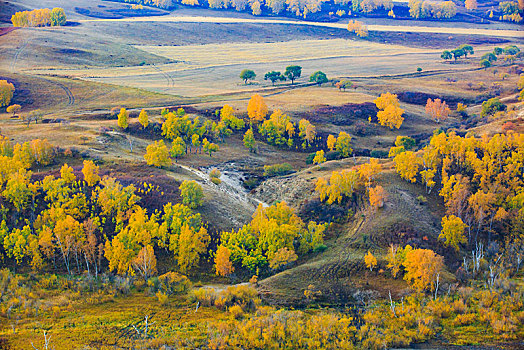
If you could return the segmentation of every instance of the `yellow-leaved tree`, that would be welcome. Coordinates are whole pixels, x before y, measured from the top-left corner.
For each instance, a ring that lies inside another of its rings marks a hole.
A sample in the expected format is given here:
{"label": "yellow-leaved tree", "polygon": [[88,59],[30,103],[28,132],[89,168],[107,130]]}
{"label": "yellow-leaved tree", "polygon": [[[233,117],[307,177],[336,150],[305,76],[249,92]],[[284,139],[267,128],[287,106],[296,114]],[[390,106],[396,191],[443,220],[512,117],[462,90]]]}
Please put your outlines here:
{"label": "yellow-leaved tree", "polygon": [[258,94],[254,94],[249,100],[247,110],[251,125],[256,125],[264,120],[268,112],[268,108],[262,96]]}
{"label": "yellow-leaved tree", "polygon": [[428,289],[433,290],[435,289],[437,279],[444,267],[443,257],[428,249],[414,249],[407,252],[403,264],[405,268],[405,273],[404,278],[414,290],[422,292]]}
{"label": "yellow-leaved tree", "polygon": [[445,240],[445,245],[453,247],[457,251],[459,251],[459,244],[466,243],[466,238],[464,234],[464,231],[467,226],[460,218],[453,215],[448,216],[444,216],[442,219],[442,230],[439,239]]}
{"label": "yellow-leaved tree", "polygon": [[380,125],[388,127],[392,129],[396,128],[399,129],[404,119],[402,116],[404,111],[399,105],[399,101],[397,95],[387,92],[374,100],[375,105],[379,110],[377,117]]}

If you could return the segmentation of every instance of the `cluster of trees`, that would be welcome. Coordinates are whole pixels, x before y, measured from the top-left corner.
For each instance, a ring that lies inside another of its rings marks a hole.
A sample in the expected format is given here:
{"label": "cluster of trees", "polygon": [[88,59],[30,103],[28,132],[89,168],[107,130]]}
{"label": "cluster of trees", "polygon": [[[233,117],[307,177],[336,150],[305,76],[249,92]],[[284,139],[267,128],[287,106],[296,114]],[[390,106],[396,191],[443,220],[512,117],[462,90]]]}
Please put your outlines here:
{"label": "cluster of trees", "polygon": [[453,58],[456,62],[457,58],[459,58],[464,56],[466,59],[468,54],[474,55],[474,50],[472,46],[467,44],[464,44],[459,47],[450,51],[446,50],[441,54],[441,58],[445,60],[449,60]]}
{"label": "cluster of trees", "polygon": [[45,266],[59,268],[60,260],[71,275],[76,267],[79,274],[85,269],[96,276],[107,263],[108,270],[123,275],[139,274],[146,279],[155,273],[156,259],[155,254],[160,248],[172,253],[179,271],[184,273],[198,264],[201,256],[207,254],[210,237],[200,215],[191,210],[202,203],[203,193],[199,185],[193,182],[184,182],[180,188],[184,204],[166,204],[163,209],[150,215],[139,204],[140,198],[134,185],[124,186],[114,178],[106,176],[100,177],[98,167],[91,161],[84,161],[81,179],[67,163],[62,166],[59,177],[48,175],[41,181],[34,181],[28,169],[34,164],[50,164],[54,148],[44,141],[37,140],[10,148],[7,140],[2,139],[3,154],[0,158],[2,176],[0,180],[3,217],[0,227],[0,255],[15,259],[18,264],[27,263],[37,270]]}
{"label": "cluster of trees", "polygon": [[506,62],[512,62],[519,56],[517,55],[522,55],[519,48],[515,45],[510,45],[504,48],[497,47],[491,52],[485,53],[480,59],[479,63],[481,67],[487,68],[492,66],[495,61],[497,61],[499,56],[505,55],[504,60]]}
{"label": "cluster of trees", "polygon": [[9,105],[14,94],[15,88],[13,84],[5,80],[0,80],[0,107],[9,106]]}
{"label": "cluster of trees", "polygon": [[[231,264],[226,265],[248,268],[252,273],[267,267],[273,270],[280,269],[290,264],[298,258],[297,254],[305,254],[311,251],[325,248],[323,244],[323,236],[327,225],[310,221],[306,225],[285,202],[280,202],[269,207],[259,206],[253,215],[251,222],[238,230],[221,233],[220,244],[217,251],[222,253],[216,257],[216,264],[224,267],[225,256],[229,257]],[[216,269],[223,275],[229,275],[233,269],[222,269]]]}
{"label": "cluster of trees", "polygon": [[[173,0],[118,0],[128,3],[140,4],[143,5],[156,7],[166,9],[170,9],[174,7],[175,1]],[[187,5],[192,5],[192,3],[187,3]],[[186,4],[183,2],[188,0],[185,0],[180,3]]]}
{"label": "cluster of trees", "polygon": [[280,110],[274,111],[267,120],[268,108],[262,96],[255,94],[250,99],[247,110],[250,123],[250,127],[246,132],[244,136],[244,146],[252,151],[255,149],[255,141],[253,127],[258,126],[258,132],[268,143],[279,146],[286,145],[292,148],[294,144],[301,141],[301,147],[304,149],[311,146],[316,138],[316,127],[306,119],[301,119],[297,125],[290,120],[292,119]]}
{"label": "cluster of trees", "polygon": [[[295,80],[301,77],[302,70],[302,66],[292,65],[286,67],[285,71],[283,74],[279,71],[273,71],[267,72],[264,76],[264,80],[268,80],[272,82],[272,86],[278,81],[283,81],[290,80],[293,85]],[[326,76],[322,71],[317,71],[310,76],[310,81],[318,83],[320,85],[328,81]],[[240,78],[247,84],[248,80],[252,80],[256,77],[256,73],[252,70],[248,69],[243,69],[240,74]]]}
{"label": "cluster of trees", "polygon": [[[165,120],[162,125],[162,136],[172,141],[171,149],[169,149],[163,140],[156,141],[148,146],[144,157],[149,165],[160,167],[171,165],[171,156],[176,161],[181,157],[190,152],[201,153],[203,152],[211,155],[219,150],[219,145],[208,140],[219,139],[223,141],[228,136],[235,130],[244,128],[244,121],[234,116],[234,111],[230,106],[225,105],[220,112],[221,119],[218,123],[208,120],[202,123],[198,117],[192,119],[187,116],[184,109],[180,108],[175,112],[170,112],[166,110],[162,110],[162,115]],[[139,121],[145,129],[149,123],[146,112],[144,110],[139,116]]]}
{"label": "cluster of trees", "polygon": [[515,1],[505,1],[499,3],[499,9],[501,13],[499,20],[504,21],[510,21],[518,23],[522,21],[523,19],[522,15],[524,14],[524,3],[520,0],[519,2]]}
{"label": "cluster of trees", "polygon": [[457,11],[456,5],[451,1],[436,2],[424,0],[410,0],[408,4],[410,16],[417,19],[424,18],[448,19],[453,17],[456,15]]}
{"label": "cluster of trees", "polygon": [[[522,245],[524,238],[520,229],[524,224],[524,203],[522,199],[524,191],[524,138],[522,134],[510,133],[506,135],[500,133],[490,137],[476,138],[472,136],[461,137],[452,132],[435,134],[428,145],[417,153],[410,151],[399,153],[394,158],[396,170],[401,177],[413,183],[419,181],[426,187],[428,193],[438,184],[448,214],[442,221],[443,230],[441,237],[447,245],[456,249],[463,243],[479,245],[481,236],[487,236],[489,242],[495,236],[506,245],[506,250]],[[508,264],[516,264],[517,256],[506,255]],[[467,241],[465,235],[467,230]]]}
{"label": "cluster of trees", "polygon": [[62,26],[66,24],[67,20],[64,10],[61,8],[54,8],[51,10],[47,8],[42,9],[37,9],[30,11],[25,11],[17,12],[11,16],[11,21],[14,27],[32,27],[55,26]]}
{"label": "cluster of trees", "polygon": [[315,190],[319,195],[320,201],[328,204],[332,204],[336,202],[341,203],[346,200],[352,199],[354,194],[364,185],[367,190],[371,206],[375,209],[383,206],[386,193],[382,186],[379,185],[372,187],[375,177],[383,168],[376,158],[371,158],[369,162],[361,165],[352,169],[346,169],[339,171],[332,171],[330,178],[319,178],[316,182]]}

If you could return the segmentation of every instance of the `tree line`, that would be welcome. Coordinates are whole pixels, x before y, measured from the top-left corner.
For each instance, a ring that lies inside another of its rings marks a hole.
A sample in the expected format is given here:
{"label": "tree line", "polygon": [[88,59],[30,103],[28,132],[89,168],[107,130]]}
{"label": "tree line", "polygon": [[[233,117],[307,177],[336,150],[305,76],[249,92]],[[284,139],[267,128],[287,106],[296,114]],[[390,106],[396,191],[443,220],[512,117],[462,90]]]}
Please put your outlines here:
{"label": "tree line", "polygon": [[52,10],[47,8],[37,9],[30,11],[25,11],[17,12],[11,16],[11,21],[14,27],[34,27],[57,26],[62,26],[66,24],[67,20],[66,14],[62,8],[53,8]]}

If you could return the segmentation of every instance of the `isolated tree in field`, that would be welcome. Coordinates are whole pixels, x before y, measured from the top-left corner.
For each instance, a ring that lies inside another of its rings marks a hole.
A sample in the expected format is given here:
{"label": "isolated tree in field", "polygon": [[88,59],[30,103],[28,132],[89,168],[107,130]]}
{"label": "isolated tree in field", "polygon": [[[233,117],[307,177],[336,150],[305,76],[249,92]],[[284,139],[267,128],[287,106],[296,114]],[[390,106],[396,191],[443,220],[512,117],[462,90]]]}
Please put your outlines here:
{"label": "isolated tree in field", "polygon": [[195,209],[203,204],[204,200],[204,195],[202,187],[195,181],[189,181],[185,180],[187,181],[183,181],[180,187],[181,195],[183,200],[183,204],[193,209]]}
{"label": "isolated tree in field", "polygon": [[9,105],[14,93],[15,89],[14,85],[5,80],[0,80],[0,107],[7,106]]}
{"label": "isolated tree in field", "polygon": [[60,8],[52,8],[50,16],[50,20],[51,26],[62,26],[66,24],[67,20],[67,18],[64,9]]}
{"label": "isolated tree in field", "polygon": [[320,87],[323,83],[327,83],[328,81],[326,74],[321,71],[316,71],[311,75],[309,80],[310,82],[314,82],[318,84]]}
{"label": "isolated tree in field", "polygon": [[216,274],[220,276],[226,276],[231,275],[234,271],[234,267],[230,259],[231,255],[230,249],[225,246],[221,245],[217,249],[215,257],[215,266]]}
{"label": "isolated tree in field", "polygon": [[205,139],[202,141],[203,148],[205,153],[209,154],[210,158],[211,157],[213,152],[217,152],[219,150],[219,146],[216,144],[208,141],[207,138],[203,138]]}
{"label": "isolated tree in field", "polygon": [[123,129],[127,129],[128,125],[129,125],[128,122],[129,114],[125,108],[121,108],[121,109],[118,115],[118,126],[122,128]]}
{"label": "isolated tree in field", "polygon": [[170,153],[173,158],[175,158],[175,162],[177,162],[178,158],[182,157],[186,152],[186,145],[183,139],[180,136],[175,139],[174,138],[170,152]]}
{"label": "isolated tree in field", "polygon": [[368,268],[372,271],[374,267],[378,266],[377,265],[377,260],[373,254],[369,251],[368,252],[364,258],[367,269]]}
{"label": "isolated tree in field", "polygon": [[[343,130],[342,133],[341,131],[336,139],[336,149],[342,157],[346,158],[350,156],[353,150],[351,147],[351,136],[345,132]],[[328,136],[328,141],[330,141],[329,138]]]}
{"label": "isolated tree in field", "polygon": [[138,119],[139,123],[143,126],[144,130],[149,124],[149,120],[148,115],[145,109],[142,109],[139,115]]}
{"label": "isolated tree in field", "polygon": [[466,0],[465,3],[465,8],[468,10],[472,10],[477,9],[477,0]]}
{"label": "isolated tree in field", "polygon": [[431,98],[428,98],[427,103],[425,107],[426,112],[435,122],[439,123],[447,118],[451,112],[450,108],[448,106],[445,101],[441,101],[440,99],[431,100]]}
{"label": "isolated tree in field", "polygon": [[255,125],[261,122],[265,119],[268,112],[268,108],[262,96],[258,94],[254,94],[249,100],[247,110],[251,125]]}
{"label": "isolated tree in field", "polygon": [[291,66],[287,66],[285,71],[283,75],[287,77],[287,79],[291,80],[292,84],[293,84],[296,79],[300,78],[301,74],[302,67],[297,65],[289,65]]}
{"label": "isolated tree in field", "polygon": [[439,234],[439,239],[444,240],[446,246],[450,246],[454,248],[458,253],[459,249],[459,244],[463,244],[466,243],[466,238],[464,234],[467,225],[463,223],[462,219],[453,215],[448,216],[444,216],[442,219],[442,228],[440,236]]}
{"label": "isolated tree in field", "polygon": [[244,146],[249,149],[250,152],[254,152],[255,148],[255,140],[253,131],[250,127],[250,129],[248,129],[244,135],[243,140]]}
{"label": "isolated tree in field", "polygon": [[148,165],[159,167],[167,166],[171,165],[171,160],[169,157],[169,151],[163,140],[159,140],[147,146],[146,151],[146,155],[145,153],[144,158]]}
{"label": "isolated tree in field", "polygon": [[18,113],[20,113],[21,109],[21,106],[17,104],[14,104],[6,108],[6,112],[8,113],[12,113],[13,117]]}
{"label": "isolated tree in field", "polygon": [[377,186],[373,188],[369,188],[369,199],[371,207],[375,208],[375,209],[383,207],[386,196],[386,192],[382,186]]}
{"label": "isolated tree in field", "polygon": [[147,281],[152,275],[156,273],[156,268],[157,262],[153,247],[148,244],[141,249],[136,257],[133,262],[133,266],[136,271]]}
{"label": "isolated tree in field", "polygon": [[377,117],[380,125],[386,126],[392,129],[396,128],[399,129],[404,119],[402,116],[405,111],[399,107],[399,103],[397,95],[387,92],[374,100],[375,105],[379,110]]}
{"label": "isolated tree in field", "polygon": [[247,69],[243,69],[240,74],[240,78],[244,81],[245,84],[247,84],[247,81],[250,80],[254,79],[256,76],[255,72],[253,70]]}
{"label": "isolated tree in field", "polygon": [[441,58],[445,60],[449,60],[453,58],[453,56],[451,52],[447,50],[446,50],[441,54]]}
{"label": "isolated tree in field", "polygon": [[424,249],[415,249],[407,252],[403,264],[405,271],[404,279],[408,282],[413,289],[417,291],[422,292],[428,289],[434,290],[436,278],[442,271],[444,266],[443,257],[434,253],[432,250]]}
{"label": "isolated tree in field", "polygon": [[272,71],[267,73],[266,73],[264,77],[264,80],[270,80],[272,83],[273,86],[277,81],[285,81],[286,79],[287,78],[278,71]]}
{"label": "isolated tree in field", "polygon": [[83,165],[82,174],[83,172],[84,179],[89,187],[92,187],[100,181],[99,171],[99,167],[95,165],[93,161],[89,160],[84,160]]}
{"label": "isolated tree in field", "polygon": [[318,150],[320,151],[317,151],[314,158],[313,159],[313,164],[320,164],[326,161],[325,155],[323,150]]}

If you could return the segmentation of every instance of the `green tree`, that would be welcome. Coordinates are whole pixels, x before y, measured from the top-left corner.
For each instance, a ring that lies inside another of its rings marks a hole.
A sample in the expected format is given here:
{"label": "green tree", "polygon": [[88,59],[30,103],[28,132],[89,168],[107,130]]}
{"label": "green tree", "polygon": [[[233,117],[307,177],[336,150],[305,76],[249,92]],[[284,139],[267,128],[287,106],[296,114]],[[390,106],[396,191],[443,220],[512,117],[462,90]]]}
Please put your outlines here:
{"label": "green tree", "polygon": [[243,69],[240,74],[240,78],[244,81],[245,84],[247,84],[247,81],[250,80],[254,79],[256,76],[255,72],[253,70],[247,69]]}
{"label": "green tree", "polygon": [[118,115],[118,126],[122,128],[123,129],[127,129],[128,125],[129,125],[128,122],[129,115],[126,109],[125,108],[121,108],[120,112]]}
{"label": "green tree", "polygon": [[492,64],[490,60],[486,59],[481,59],[479,63],[482,68],[488,68],[492,66]]}
{"label": "green tree", "polygon": [[320,87],[323,83],[327,83],[328,81],[326,74],[321,71],[316,71],[311,75],[309,80],[310,82],[314,82],[318,84]]}
{"label": "green tree", "polygon": [[264,80],[269,80],[273,83],[271,84],[274,85],[276,81],[285,81],[286,79],[287,78],[278,71],[272,71],[267,73],[266,73],[264,77]]}
{"label": "green tree", "polygon": [[287,79],[291,80],[292,84],[293,84],[296,79],[300,78],[302,69],[302,67],[297,65],[289,65],[291,66],[287,66],[284,74],[287,78]]}
{"label": "green tree", "polygon": [[465,55],[465,52],[461,49],[458,48],[451,51],[451,52],[455,61],[459,58]]}
{"label": "green tree", "polygon": [[485,117],[486,116],[494,115],[497,112],[506,110],[507,106],[503,103],[501,102],[499,98],[492,98],[482,103],[481,116]]}
{"label": "green tree", "polygon": [[446,50],[441,54],[441,58],[445,60],[449,60],[453,58],[453,56],[451,52],[447,50]]}
{"label": "green tree", "polygon": [[473,55],[474,54],[474,50],[472,46],[467,44],[464,44],[460,46],[459,49],[461,49],[464,53],[465,58],[467,58],[468,53],[469,54]]}
{"label": "green tree", "polygon": [[183,200],[183,204],[193,209],[194,209],[202,205],[204,201],[204,195],[202,187],[195,181],[187,181],[187,180],[182,183],[180,187],[181,195]]}

